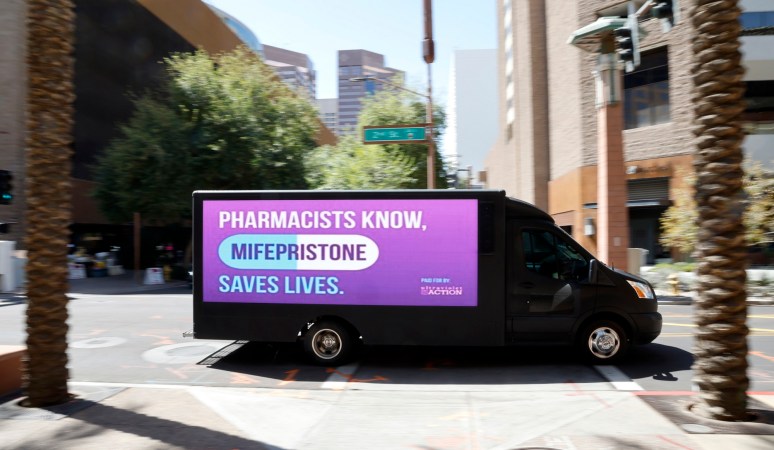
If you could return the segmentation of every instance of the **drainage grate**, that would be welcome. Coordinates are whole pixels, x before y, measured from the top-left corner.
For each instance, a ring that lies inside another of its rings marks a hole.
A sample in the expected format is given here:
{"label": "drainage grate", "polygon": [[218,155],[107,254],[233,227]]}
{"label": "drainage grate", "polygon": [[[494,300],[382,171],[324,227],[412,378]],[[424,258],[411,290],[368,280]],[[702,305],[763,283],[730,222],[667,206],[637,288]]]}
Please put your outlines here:
{"label": "drainage grate", "polygon": [[747,422],[728,422],[701,418],[687,409],[692,401],[692,396],[661,396],[639,395],[640,398],[664,416],[689,434],[723,434],[774,435],[774,412],[768,406],[753,398],[748,398],[747,410],[751,415],[751,420]]}

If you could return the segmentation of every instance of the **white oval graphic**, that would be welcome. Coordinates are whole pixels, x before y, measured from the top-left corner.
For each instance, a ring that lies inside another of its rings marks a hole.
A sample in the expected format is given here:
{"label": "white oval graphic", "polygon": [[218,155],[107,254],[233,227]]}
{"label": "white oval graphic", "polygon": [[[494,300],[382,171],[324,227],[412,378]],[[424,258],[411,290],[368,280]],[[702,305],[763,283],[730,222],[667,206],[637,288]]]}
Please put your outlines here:
{"label": "white oval graphic", "polygon": [[368,237],[360,235],[312,235],[240,234],[225,238],[218,247],[218,254],[222,262],[232,268],[250,270],[304,270],[327,271],[356,271],[368,268],[378,260],[379,249],[376,243]]}

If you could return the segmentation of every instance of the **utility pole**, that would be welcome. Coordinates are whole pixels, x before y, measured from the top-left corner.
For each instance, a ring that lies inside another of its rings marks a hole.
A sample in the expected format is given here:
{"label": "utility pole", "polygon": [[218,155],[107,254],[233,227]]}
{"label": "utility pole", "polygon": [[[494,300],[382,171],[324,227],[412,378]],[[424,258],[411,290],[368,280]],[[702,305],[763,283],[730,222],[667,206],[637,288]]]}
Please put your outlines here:
{"label": "utility pole", "polygon": [[427,65],[427,114],[426,121],[428,126],[427,141],[428,145],[427,166],[427,189],[435,189],[435,155],[434,132],[433,110],[432,101],[432,86],[431,65],[434,60],[434,43],[432,35],[432,0],[424,0],[424,26],[423,57]]}

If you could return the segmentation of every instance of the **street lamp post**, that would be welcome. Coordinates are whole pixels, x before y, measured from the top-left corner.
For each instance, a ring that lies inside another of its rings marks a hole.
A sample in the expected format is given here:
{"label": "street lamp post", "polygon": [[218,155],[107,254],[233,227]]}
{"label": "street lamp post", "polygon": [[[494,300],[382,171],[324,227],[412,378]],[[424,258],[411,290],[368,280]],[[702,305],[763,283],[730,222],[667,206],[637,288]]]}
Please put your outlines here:
{"label": "street lamp post", "polygon": [[428,63],[428,91],[426,95],[418,92],[373,76],[352,77],[348,80],[351,82],[357,82],[372,81],[381,83],[392,87],[401,90],[426,98],[426,126],[427,130],[426,137],[428,147],[427,164],[427,189],[435,189],[435,147],[433,135],[434,125],[432,99],[432,89],[430,83],[430,66]]}
{"label": "street lamp post", "polygon": [[595,72],[597,101],[597,203],[596,232],[597,253],[602,261],[621,269],[626,270],[628,262],[629,230],[628,210],[626,205],[627,195],[623,148],[623,114],[620,91],[621,87],[621,75],[616,57],[616,45],[614,30],[627,26],[629,19],[614,17],[603,17],[573,33],[568,42],[584,50],[597,54],[598,64]]}

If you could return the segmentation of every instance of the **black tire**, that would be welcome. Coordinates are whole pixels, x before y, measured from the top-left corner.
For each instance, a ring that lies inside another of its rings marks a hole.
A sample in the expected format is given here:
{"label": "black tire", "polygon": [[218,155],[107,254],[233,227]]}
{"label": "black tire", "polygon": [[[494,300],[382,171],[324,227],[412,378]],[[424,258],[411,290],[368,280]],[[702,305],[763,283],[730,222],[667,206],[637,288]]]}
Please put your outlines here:
{"label": "black tire", "polygon": [[624,328],[614,321],[605,319],[592,322],[583,330],[578,343],[580,350],[585,358],[596,364],[609,364],[620,361],[627,353],[630,345],[628,336]]}
{"label": "black tire", "polygon": [[354,340],[351,334],[347,328],[335,322],[326,321],[324,322],[316,323],[309,329],[304,337],[304,348],[309,357],[315,364],[327,366],[335,366],[340,365],[347,361],[351,354],[354,347]]}

